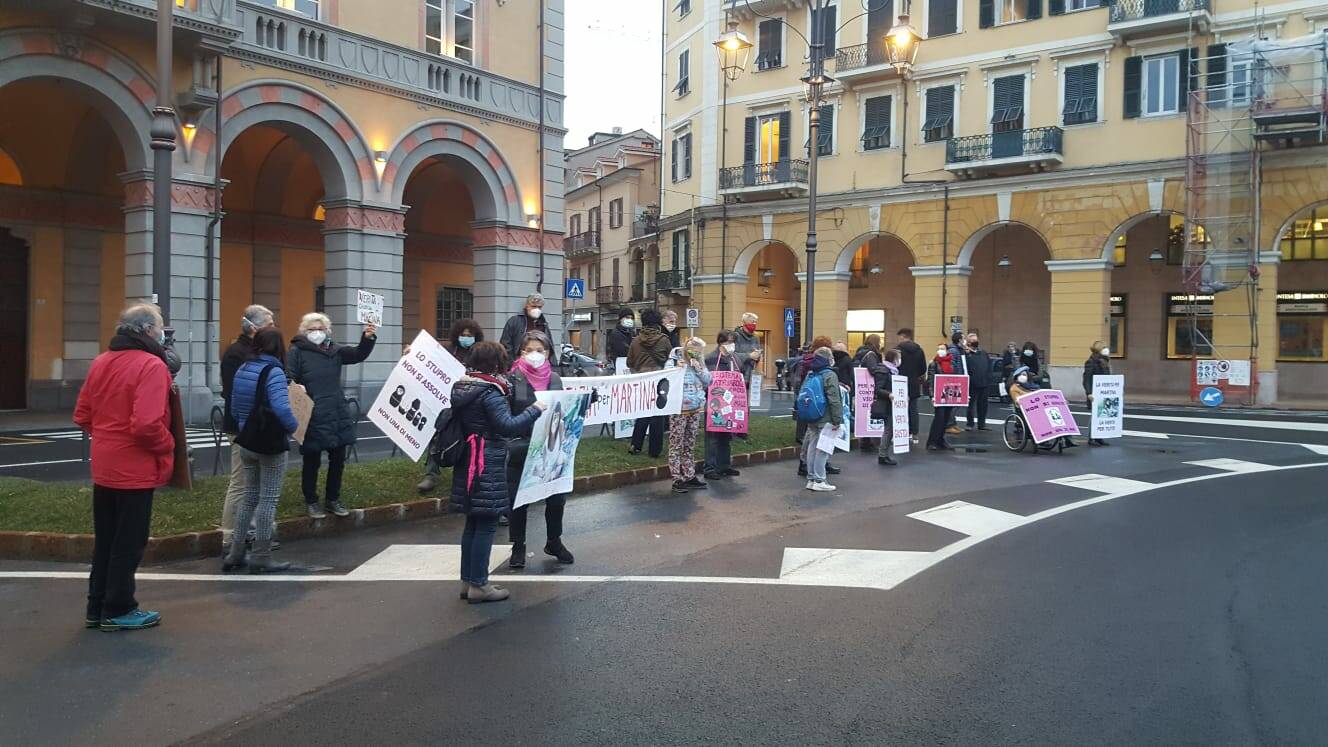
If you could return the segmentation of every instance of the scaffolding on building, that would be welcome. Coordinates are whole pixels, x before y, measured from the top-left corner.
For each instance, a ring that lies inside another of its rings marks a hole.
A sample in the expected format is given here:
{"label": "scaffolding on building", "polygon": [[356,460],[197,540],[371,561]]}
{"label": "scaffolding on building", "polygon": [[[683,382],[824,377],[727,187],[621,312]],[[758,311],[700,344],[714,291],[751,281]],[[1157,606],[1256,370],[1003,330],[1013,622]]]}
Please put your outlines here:
{"label": "scaffolding on building", "polygon": [[[1258,309],[1262,157],[1266,151],[1325,143],[1328,138],[1328,33],[1285,40],[1263,40],[1261,28],[1254,39],[1208,46],[1206,57],[1189,54],[1185,191],[1185,217],[1182,279],[1188,295],[1186,329],[1177,331],[1177,346],[1187,346],[1192,364],[1191,395],[1194,400],[1210,385],[1222,390],[1228,401],[1254,404],[1258,385]],[[1249,335],[1224,336],[1213,331],[1245,328]],[[1244,301],[1233,302],[1223,294],[1238,294]]]}

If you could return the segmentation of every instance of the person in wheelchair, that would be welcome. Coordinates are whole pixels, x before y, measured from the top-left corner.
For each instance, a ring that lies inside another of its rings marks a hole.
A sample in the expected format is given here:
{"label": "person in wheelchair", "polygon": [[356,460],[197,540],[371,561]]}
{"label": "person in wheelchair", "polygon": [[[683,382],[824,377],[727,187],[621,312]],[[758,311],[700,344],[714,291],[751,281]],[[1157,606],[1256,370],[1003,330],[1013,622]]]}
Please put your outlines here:
{"label": "person in wheelchair", "polygon": [[[1027,366],[1021,366],[1015,369],[1010,380],[1007,384],[1007,389],[1013,402],[1030,393],[1041,389],[1040,385],[1032,378],[1031,369]],[[1050,451],[1058,446],[1065,448],[1071,448],[1077,446],[1069,436],[1062,436],[1042,444],[1036,445],[1038,449]],[[1022,423],[1024,433],[1030,433],[1029,427],[1022,411],[1016,404],[1013,409],[1014,413]]]}

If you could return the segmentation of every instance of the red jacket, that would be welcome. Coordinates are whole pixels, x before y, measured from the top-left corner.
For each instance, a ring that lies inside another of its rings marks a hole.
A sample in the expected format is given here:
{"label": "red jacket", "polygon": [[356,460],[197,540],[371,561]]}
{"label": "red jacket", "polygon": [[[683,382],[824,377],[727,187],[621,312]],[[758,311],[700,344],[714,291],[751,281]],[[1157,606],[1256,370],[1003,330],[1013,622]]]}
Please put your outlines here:
{"label": "red jacket", "polygon": [[166,365],[159,357],[143,350],[118,350],[103,353],[94,360],[79,396],[73,419],[76,424],[91,435],[91,466],[93,481],[96,485],[119,489],[143,489],[161,487],[169,482],[173,472],[174,439],[172,434],[169,395],[172,380]]}

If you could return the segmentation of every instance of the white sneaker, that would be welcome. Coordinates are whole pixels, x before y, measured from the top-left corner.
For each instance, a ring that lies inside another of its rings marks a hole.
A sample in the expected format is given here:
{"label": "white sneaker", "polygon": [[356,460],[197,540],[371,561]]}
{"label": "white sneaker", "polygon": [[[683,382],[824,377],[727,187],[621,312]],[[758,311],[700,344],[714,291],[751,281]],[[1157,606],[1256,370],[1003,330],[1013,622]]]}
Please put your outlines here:
{"label": "white sneaker", "polygon": [[805,488],[808,490],[815,490],[814,486],[816,485],[815,481],[809,479],[806,483]]}
{"label": "white sneaker", "polygon": [[919,438],[915,436],[911,436],[910,439],[911,444],[915,445],[919,443]]}
{"label": "white sneaker", "polygon": [[818,492],[831,492],[836,490],[835,486],[832,485],[827,482],[815,482],[809,485],[808,489]]}

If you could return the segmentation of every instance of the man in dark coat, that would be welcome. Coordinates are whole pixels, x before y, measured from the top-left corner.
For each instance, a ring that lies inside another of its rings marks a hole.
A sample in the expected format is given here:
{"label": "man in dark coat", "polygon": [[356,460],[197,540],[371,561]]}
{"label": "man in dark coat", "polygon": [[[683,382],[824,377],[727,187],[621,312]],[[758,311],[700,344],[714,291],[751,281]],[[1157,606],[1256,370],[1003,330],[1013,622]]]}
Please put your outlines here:
{"label": "man in dark coat", "polygon": [[919,428],[918,400],[921,396],[923,383],[927,370],[927,357],[921,347],[914,342],[912,328],[901,328],[897,334],[897,348],[900,352],[899,374],[908,378],[909,386],[909,400],[908,405],[909,429],[913,443],[917,443]]}
{"label": "man in dark coat", "polygon": [[[673,347],[662,328],[662,321],[659,313],[651,308],[642,312],[643,329],[634,340],[629,350],[628,365],[633,373],[638,373],[662,370]],[[667,428],[668,416],[640,417],[635,421],[629,453],[640,454],[648,432],[649,438],[648,454],[653,458],[662,453],[664,434]]]}
{"label": "man in dark coat", "polygon": [[520,343],[526,333],[537,331],[541,332],[553,340],[547,320],[543,317],[544,297],[538,293],[533,293],[527,297],[521,313],[511,316],[505,324],[500,338],[500,342],[508,352],[509,360],[516,360]]}
{"label": "man in dark coat", "polygon": [[606,347],[607,363],[612,367],[618,358],[625,358],[628,354],[629,348],[636,333],[634,313],[631,309],[623,308],[618,313],[618,323],[613,329],[609,330],[606,336]]}
{"label": "man in dark coat", "polygon": [[966,427],[972,431],[976,419],[978,430],[988,430],[987,423],[990,389],[994,385],[990,355],[981,348],[977,332],[970,332],[967,337],[967,344],[964,354],[967,371],[969,376],[970,398],[966,413]]}
{"label": "man in dark coat", "polygon": [[241,320],[242,326],[241,333],[221,357],[220,366],[224,414],[223,421],[223,430],[230,440],[231,468],[221,523],[223,535],[223,552],[229,547],[235,515],[243,499],[245,483],[240,450],[233,445],[239,428],[231,412],[231,400],[235,375],[239,368],[247,359],[251,350],[253,336],[259,331],[274,325],[274,315],[266,306],[252,305],[245,309]]}
{"label": "man in dark coat", "polygon": [[329,465],[325,498],[326,510],[342,517],[350,515],[339,499],[347,446],[356,441],[356,425],[350,414],[341,382],[342,366],[358,364],[369,357],[376,341],[376,327],[372,324],[366,325],[356,347],[337,345],[331,339],[331,323],[327,316],[320,313],[310,313],[301,320],[300,333],[293,338],[286,363],[290,380],[305,386],[308,395],[315,404],[300,451],[303,456],[302,488],[308,515],[315,519],[327,518],[319,503],[317,481],[323,452],[327,452]]}
{"label": "man in dark coat", "polygon": [[741,324],[734,330],[735,336],[735,354],[740,362],[745,381],[750,382],[752,373],[760,366],[762,353],[760,337],[756,334],[758,317],[755,313],[747,312],[741,316]]}

